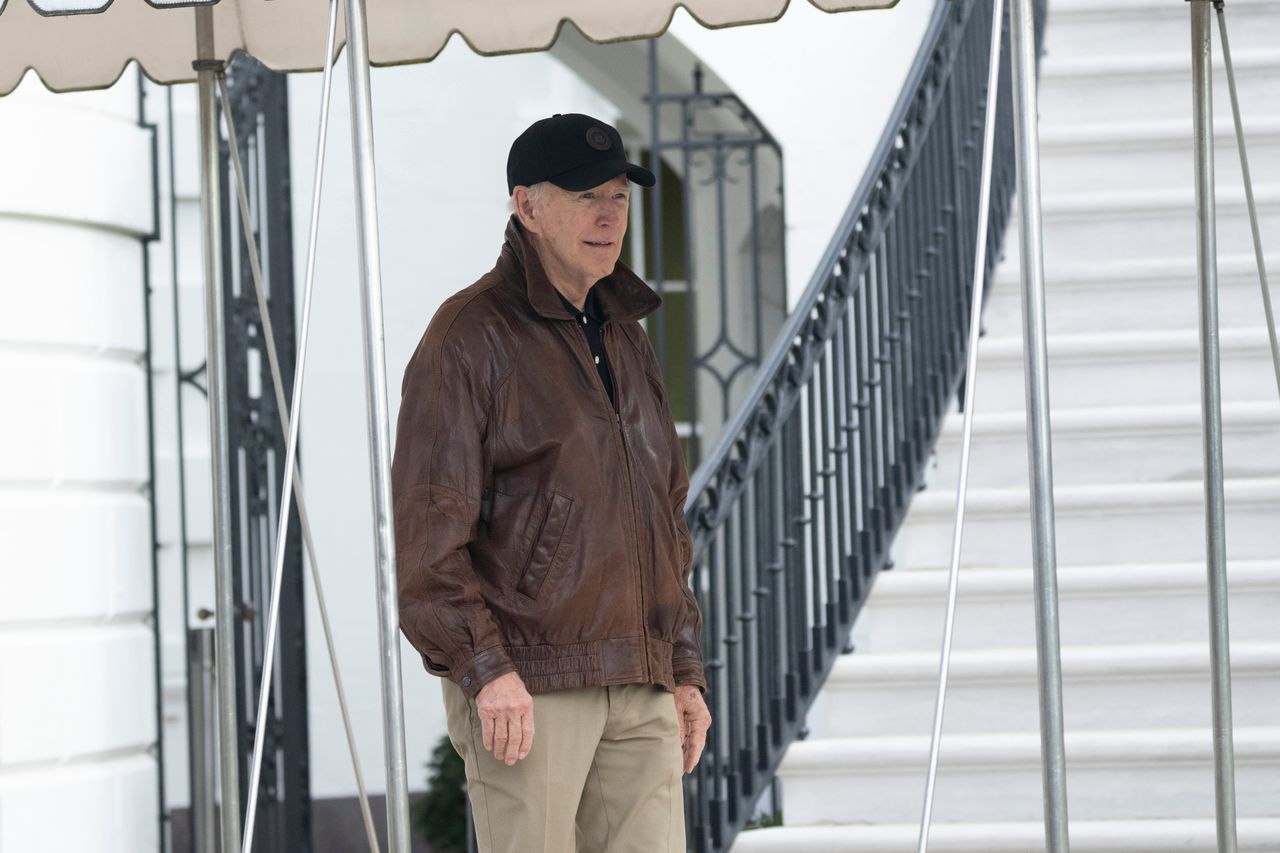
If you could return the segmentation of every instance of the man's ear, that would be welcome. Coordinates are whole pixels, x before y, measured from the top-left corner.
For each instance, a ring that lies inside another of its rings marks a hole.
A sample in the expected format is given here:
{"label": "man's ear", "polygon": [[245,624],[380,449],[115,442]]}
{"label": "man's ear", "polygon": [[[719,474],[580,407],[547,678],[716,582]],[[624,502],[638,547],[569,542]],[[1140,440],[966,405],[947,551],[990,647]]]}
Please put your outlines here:
{"label": "man's ear", "polygon": [[524,186],[515,186],[513,194],[515,212],[521,223],[529,233],[538,233],[538,223],[534,206],[528,188]]}

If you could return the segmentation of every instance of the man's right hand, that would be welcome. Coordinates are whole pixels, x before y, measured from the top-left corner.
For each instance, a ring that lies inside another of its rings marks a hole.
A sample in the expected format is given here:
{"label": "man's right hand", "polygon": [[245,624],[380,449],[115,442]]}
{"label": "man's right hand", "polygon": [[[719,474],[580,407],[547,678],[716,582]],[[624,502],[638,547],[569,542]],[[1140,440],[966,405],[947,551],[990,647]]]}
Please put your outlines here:
{"label": "man's right hand", "polygon": [[476,704],[482,727],[484,749],[492,752],[496,759],[510,765],[527,756],[531,748],[534,732],[533,701],[518,673],[512,672],[500,676],[484,686],[477,695]]}

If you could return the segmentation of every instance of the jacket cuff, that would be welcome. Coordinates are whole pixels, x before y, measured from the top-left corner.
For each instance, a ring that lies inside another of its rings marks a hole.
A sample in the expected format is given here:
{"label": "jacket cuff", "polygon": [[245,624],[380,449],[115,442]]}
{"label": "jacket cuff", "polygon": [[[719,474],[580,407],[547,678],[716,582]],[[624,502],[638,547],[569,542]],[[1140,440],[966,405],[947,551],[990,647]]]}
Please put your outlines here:
{"label": "jacket cuff", "polygon": [[460,688],[468,698],[474,698],[486,684],[505,674],[516,671],[516,667],[502,645],[491,647],[476,654],[465,667],[455,667],[450,677]]}
{"label": "jacket cuff", "polygon": [[673,658],[672,664],[673,680],[677,686],[697,686],[701,692],[705,694],[707,687],[705,680],[703,662],[699,657],[685,657]]}

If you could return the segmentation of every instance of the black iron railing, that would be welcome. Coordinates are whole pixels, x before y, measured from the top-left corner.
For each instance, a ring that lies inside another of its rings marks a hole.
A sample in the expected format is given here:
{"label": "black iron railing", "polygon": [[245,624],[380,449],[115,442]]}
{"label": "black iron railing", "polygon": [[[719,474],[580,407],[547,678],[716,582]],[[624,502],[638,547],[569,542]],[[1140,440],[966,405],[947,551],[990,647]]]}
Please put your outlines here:
{"label": "black iron railing", "polygon": [[[700,765],[686,781],[689,851],[725,851],[747,822],[791,741],[805,736],[805,714],[838,654],[847,650],[848,633],[879,571],[889,567],[889,547],[920,481],[946,412],[963,378],[977,225],[991,8],[988,0],[943,0],[937,6],[912,69],[868,170],[814,276],[758,373],[754,389],[693,477],[686,512],[696,552],[692,582],[703,613],[703,641],[713,724]],[[1015,185],[1007,31],[998,90],[986,274],[994,269]],[[1036,9],[1039,32],[1043,33],[1043,0]]]}
{"label": "black iron railing", "polygon": [[[241,222],[228,142],[220,143],[222,239],[229,441],[233,460],[229,473],[232,507],[230,534],[235,561],[233,593],[241,609],[236,651],[241,808],[247,808],[254,734],[267,635],[267,619],[279,497],[284,483],[285,439],[274,395],[261,318],[251,275],[246,229],[252,229],[262,250],[264,283],[287,398],[292,392],[295,356],[293,271],[287,89],[286,76],[241,53],[228,65],[227,80],[239,151],[245,161],[252,223]],[[258,817],[253,849],[269,853],[306,853],[312,849],[305,632],[300,525],[295,505],[290,516],[282,579],[279,645],[274,666],[277,680],[268,704]]]}

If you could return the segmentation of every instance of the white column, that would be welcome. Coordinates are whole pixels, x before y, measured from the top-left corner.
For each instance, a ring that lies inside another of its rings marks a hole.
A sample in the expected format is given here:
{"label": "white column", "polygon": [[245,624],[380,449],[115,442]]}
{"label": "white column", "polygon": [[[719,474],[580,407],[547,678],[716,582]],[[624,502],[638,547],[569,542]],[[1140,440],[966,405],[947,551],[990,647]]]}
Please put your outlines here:
{"label": "white column", "polygon": [[0,832],[7,849],[48,849],[50,831],[57,830],[59,849],[129,853],[158,849],[156,735],[149,510],[147,496],[147,421],[141,236],[152,231],[151,139],[137,123],[136,73],[131,69],[111,91],[52,96],[33,75],[0,104],[0,291],[0,613]]}

